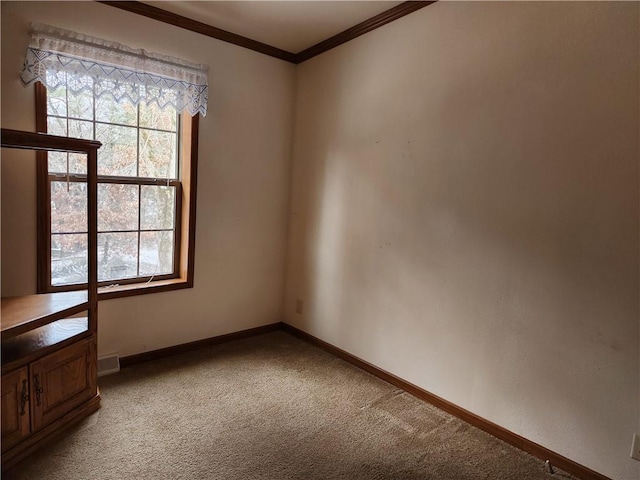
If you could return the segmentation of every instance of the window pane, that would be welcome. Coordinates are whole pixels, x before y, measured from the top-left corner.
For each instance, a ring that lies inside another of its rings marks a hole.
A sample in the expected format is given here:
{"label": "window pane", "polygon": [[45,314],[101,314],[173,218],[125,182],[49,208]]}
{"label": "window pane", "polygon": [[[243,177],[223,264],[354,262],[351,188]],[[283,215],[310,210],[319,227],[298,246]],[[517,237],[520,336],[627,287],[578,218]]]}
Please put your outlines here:
{"label": "window pane", "polygon": [[175,204],[175,187],[157,186],[147,186],[145,185],[141,187],[141,229],[146,230],[172,229],[174,226]]}
{"label": "window pane", "polygon": [[48,115],[67,116],[66,93],[66,87],[60,87],[54,90],[47,90],[47,111]]}
{"label": "window pane", "polygon": [[[68,115],[69,117],[93,120],[93,92],[84,90],[78,94],[69,93],[68,98]],[[87,79],[92,82],[90,78]]]}
{"label": "window pane", "polygon": [[137,122],[137,109],[131,102],[126,102],[116,103],[112,97],[108,95],[104,95],[96,100],[96,120],[102,122],[136,126]]}
{"label": "window pane", "polygon": [[[101,98],[87,88],[94,81],[89,77],[70,75],[69,86],[47,91],[47,118],[49,134],[99,140],[103,145],[98,152],[98,175],[105,177],[131,177],[131,181],[138,177],[161,179],[153,185],[137,185],[130,183],[105,183],[120,180],[103,178],[98,185],[98,278],[100,282],[117,283],[121,280],[143,276],[166,275],[174,272],[176,221],[179,186],[167,186],[167,179],[178,179],[178,128],[180,124],[178,112],[172,106],[162,109],[155,105],[134,105],[129,102],[116,103],[108,90],[96,92]],[[52,285],[83,283],[87,281],[87,187],[85,179],[81,182],[67,182],[64,173],[85,175],[88,171],[86,154],[50,152],[48,158],[49,176],[51,211],[51,244]],[[48,73],[52,84],[67,78],[66,74]],[[119,90],[114,86],[114,95]]]}
{"label": "window pane", "polygon": [[139,176],[143,177],[158,178],[177,178],[176,165],[176,134],[171,133],[140,129],[140,155]]}
{"label": "window pane", "polygon": [[115,184],[98,184],[98,231],[105,231],[138,230],[138,196],[139,188],[137,185]]}
{"label": "window pane", "polygon": [[174,107],[168,106],[161,110],[156,103],[149,105],[142,103],[140,105],[140,126],[153,129],[176,131],[177,119],[177,113]]}
{"label": "window pane", "polygon": [[173,240],[174,238],[173,231],[162,231],[158,232],[141,232],[140,237],[140,276],[153,275],[169,274],[173,273],[173,259],[174,249]]}
{"label": "window pane", "polygon": [[49,116],[47,120],[47,133],[54,135],[63,136],[67,136],[67,120],[64,118],[53,117]]}
{"label": "window pane", "polygon": [[96,124],[96,140],[102,142],[102,146],[98,151],[98,175],[132,176],[136,176],[137,138],[136,128],[115,126],[102,124]]}
{"label": "window pane", "polygon": [[83,182],[65,182],[53,181],[51,184],[51,231],[54,233],[87,232],[87,184]]}
{"label": "window pane", "polygon": [[93,123],[88,121],[74,120],[69,120],[69,136],[73,138],[79,138],[84,139],[93,140]]}
{"label": "window pane", "polygon": [[60,173],[58,172],[66,173],[67,169],[67,153],[59,152],[47,152],[48,158],[48,171],[52,173]]}
{"label": "window pane", "polygon": [[51,277],[52,285],[61,285],[81,283],[87,282],[88,257],[87,236],[86,234],[69,234],[65,235],[53,234],[51,240]]}
{"label": "window pane", "polygon": [[87,155],[79,153],[69,153],[69,169],[70,173],[87,174]]}
{"label": "window pane", "polygon": [[[74,174],[86,174],[86,167],[87,163],[85,154],[73,153],[69,154],[61,152],[48,152],[48,171],[51,173],[59,173],[66,174],[68,167],[68,172]],[[67,168],[67,155],[69,158],[69,164]]]}
{"label": "window pane", "polygon": [[98,281],[114,280],[135,277],[137,276],[137,261],[138,233],[134,232],[132,233],[103,233],[98,235]]}

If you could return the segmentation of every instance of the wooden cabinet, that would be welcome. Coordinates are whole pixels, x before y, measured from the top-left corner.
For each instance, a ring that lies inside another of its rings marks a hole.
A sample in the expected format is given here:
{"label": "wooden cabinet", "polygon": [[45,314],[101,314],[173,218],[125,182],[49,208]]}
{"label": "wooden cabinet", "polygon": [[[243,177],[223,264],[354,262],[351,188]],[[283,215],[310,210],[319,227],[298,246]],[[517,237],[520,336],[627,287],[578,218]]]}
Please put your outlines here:
{"label": "wooden cabinet", "polygon": [[60,418],[96,395],[97,390],[95,368],[95,344],[92,339],[86,339],[59,350],[26,366],[2,375],[2,452],[9,450],[31,433],[37,431]]}
{"label": "wooden cabinet", "polygon": [[94,396],[96,391],[96,383],[95,363],[93,359],[95,355],[95,346],[92,340],[85,340],[58,351],[30,364],[31,394],[31,420],[32,430],[37,430],[57,419]]}
{"label": "wooden cabinet", "polygon": [[23,367],[2,376],[1,412],[2,420],[2,434],[1,443],[3,451],[7,450],[19,442],[30,433],[30,409],[29,398],[28,367]]}
{"label": "wooden cabinet", "polygon": [[87,153],[88,257],[88,281],[85,290],[6,298],[2,298],[1,309],[2,391],[1,414],[2,432],[1,445],[3,470],[33,452],[53,436],[97,410],[100,399],[97,387],[97,150],[101,146],[98,142],[2,129],[1,143],[3,148],[12,148]]}

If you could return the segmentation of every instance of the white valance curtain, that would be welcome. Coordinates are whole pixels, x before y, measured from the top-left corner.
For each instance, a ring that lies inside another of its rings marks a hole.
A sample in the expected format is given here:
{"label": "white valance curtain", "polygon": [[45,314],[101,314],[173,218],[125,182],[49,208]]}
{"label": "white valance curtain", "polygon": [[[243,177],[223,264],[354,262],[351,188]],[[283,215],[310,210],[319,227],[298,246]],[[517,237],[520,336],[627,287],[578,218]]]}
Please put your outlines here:
{"label": "white valance curtain", "polygon": [[128,47],[121,44],[58,28],[39,24],[32,24],[32,36],[21,75],[22,82],[27,85],[40,80],[49,90],[64,86],[74,93],[91,90],[98,97],[109,94],[116,102],[128,101],[136,105],[141,102],[158,104],[161,108],[171,105],[179,111],[186,109],[192,116],[199,113],[205,116],[207,111],[208,88],[207,75],[208,69],[206,65],[195,64],[179,59]]}

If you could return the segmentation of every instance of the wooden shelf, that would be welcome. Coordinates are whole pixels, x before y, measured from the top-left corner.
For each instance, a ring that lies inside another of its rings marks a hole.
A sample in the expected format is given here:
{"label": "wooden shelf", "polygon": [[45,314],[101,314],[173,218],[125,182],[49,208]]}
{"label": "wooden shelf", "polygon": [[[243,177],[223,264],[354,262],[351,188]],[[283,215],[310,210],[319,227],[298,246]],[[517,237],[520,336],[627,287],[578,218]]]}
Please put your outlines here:
{"label": "wooden shelf", "polygon": [[69,340],[81,335],[88,333],[88,317],[78,317],[55,321],[2,342],[2,356],[3,370],[12,370],[12,362],[28,362],[32,357],[36,358],[67,344]]}
{"label": "wooden shelf", "polygon": [[[39,447],[56,434],[99,408],[99,397],[97,387],[97,151],[100,146],[99,142],[4,129],[0,129],[0,147],[47,151],[78,152],[87,154],[87,203],[88,239],[87,283],[84,290],[1,298],[0,311],[2,394],[2,466],[3,472]],[[46,91],[41,84],[36,84],[36,108],[41,112],[46,106]],[[46,165],[46,158],[42,155],[37,158],[38,168]],[[49,188],[39,182],[38,189]]]}
{"label": "wooden shelf", "polygon": [[1,318],[0,325],[2,342],[6,340],[47,324],[73,315],[89,309],[90,305],[87,291],[73,291],[56,293],[32,295],[17,297],[7,297],[1,299]]}
{"label": "wooden shelf", "polygon": [[2,134],[1,142],[3,148],[9,148],[33,150],[38,150],[68,152],[86,153],[92,150],[97,150],[102,144],[96,141],[66,137],[7,129],[2,129]]}

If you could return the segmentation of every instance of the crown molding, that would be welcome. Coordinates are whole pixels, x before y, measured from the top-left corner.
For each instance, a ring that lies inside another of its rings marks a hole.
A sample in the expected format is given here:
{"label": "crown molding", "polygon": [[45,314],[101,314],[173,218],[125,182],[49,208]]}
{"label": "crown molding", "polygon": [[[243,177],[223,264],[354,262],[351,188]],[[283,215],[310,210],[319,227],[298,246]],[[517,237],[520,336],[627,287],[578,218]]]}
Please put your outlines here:
{"label": "crown molding", "polygon": [[181,28],[246,48],[276,58],[295,64],[301,63],[305,61],[395,20],[438,1],[406,1],[298,53],[292,53],[272,46],[177,14],[137,1],[127,1],[97,0],[97,2],[147,17]]}
{"label": "crown molding", "polygon": [[355,38],[371,31],[422,8],[434,3],[436,1],[406,1],[352,27],[296,54],[296,58],[295,63],[298,64],[334,48]]}
{"label": "crown molding", "polygon": [[273,57],[292,63],[296,63],[296,55],[286,51],[261,42],[256,41],[197,21],[159,8],[136,1],[122,1],[98,0],[98,2],[107,5],[147,17],[197,33],[233,44]]}

